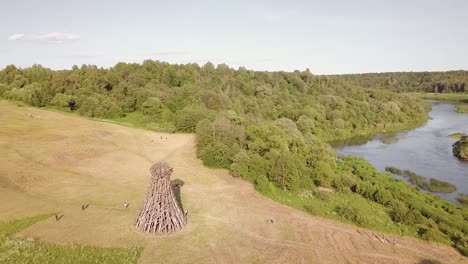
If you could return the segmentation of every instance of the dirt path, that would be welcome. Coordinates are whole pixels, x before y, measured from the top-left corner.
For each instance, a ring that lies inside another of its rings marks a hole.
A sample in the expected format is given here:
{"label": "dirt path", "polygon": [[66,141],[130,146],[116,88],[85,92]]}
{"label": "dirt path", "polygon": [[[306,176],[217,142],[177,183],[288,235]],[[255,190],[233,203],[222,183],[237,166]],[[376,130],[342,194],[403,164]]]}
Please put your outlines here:
{"label": "dirt path", "polygon": [[[427,243],[418,240],[398,237],[396,246],[359,234],[355,227],[312,216],[269,200],[255,192],[250,184],[231,176],[224,170],[205,169],[195,155],[194,139],[192,135],[176,134],[161,134],[148,131],[92,121],[64,114],[29,108],[22,108],[0,100],[0,202],[0,220],[10,219],[41,213],[60,211],[65,215],[58,223],[52,218],[32,226],[22,232],[19,236],[34,237],[51,243],[77,243],[108,247],[125,247],[140,245],[145,247],[139,262],[144,263],[430,263],[435,260],[444,263],[468,263],[467,259],[451,248]],[[174,166],[173,179],[180,178],[186,183],[182,188],[183,207],[189,211],[189,224],[182,232],[163,237],[144,236],[133,228],[133,223],[145,196],[149,178],[148,170],[152,162],[163,159]],[[81,204],[88,204],[89,208],[81,211]],[[131,204],[126,210],[122,205],[125,201]],[[273,224],[265,222],[270,218],[275,220]],[[40,118],[31,118],[28,113]]]}

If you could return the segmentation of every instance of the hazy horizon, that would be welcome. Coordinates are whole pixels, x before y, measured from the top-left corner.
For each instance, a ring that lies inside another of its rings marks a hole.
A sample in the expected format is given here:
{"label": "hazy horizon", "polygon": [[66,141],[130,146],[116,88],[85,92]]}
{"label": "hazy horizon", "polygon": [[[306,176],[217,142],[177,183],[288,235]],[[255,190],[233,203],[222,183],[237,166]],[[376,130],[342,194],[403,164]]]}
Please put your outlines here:
{"label": "hazy horizon", "polygon": [[102,1],[98,3],[88,0],[72,3],[50,0],[40,2],[21,0],[4,3],[0,20],[4,26],[0,28],[0,68],[13,64],[22,68],[37,64],[54,69],[68,69],[75,65],[89,64],[107,68],[119,62],[140,63],[148,59],[180,64],[193,63],[204,64],[209,61],[216,65],[224,63],[236,69],[241,66],[254,70],[277,71],[309,70],[315,74],[339,74],[381,72],[404,72],[468,70],[468,30],[465,26],[467,21],[468,2],[456,0],[446,1],[375,1],[330,1],[326,3],[315,1],[294,1],[286,5],[280,1],[267,1],[224,3],[207,0],[196,3],[177,1],[169,3],[145,0],[132,2],[118,1]]}

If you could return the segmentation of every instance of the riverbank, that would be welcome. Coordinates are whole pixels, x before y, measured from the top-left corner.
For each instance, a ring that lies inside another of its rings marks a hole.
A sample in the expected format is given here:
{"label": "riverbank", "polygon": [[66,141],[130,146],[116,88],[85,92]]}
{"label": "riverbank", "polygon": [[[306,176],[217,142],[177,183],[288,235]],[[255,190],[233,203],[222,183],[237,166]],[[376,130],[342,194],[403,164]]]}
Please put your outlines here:
{"label": "riverbank", "polygon": [[333,147],[343,146],[355,143],[359,145],[359,142],[366,142],[380,134],[389,133],[395,133],[409,131],[417,128],[422,126],[428,122],[429,118],[429,113],[432,107],[432,103],[426,102],[424,105],[425,115],[420,118],[412,120],[412,121],[397,125],[387,126],[383,128],[379,128],[359,130],[353,131],[352,134],[340,137],[321,137],[321,139],[325,141]]}
{"label": "riverbank", "polygon": [[[435,102],[430,113],[430,120],[422,126],[412,130],[401,131],[394,133],[384,133],[373,135],[366,135],[353,138],[345,141],[331,142],[333,147],[339,152],[348,155],[358,156],[364,158],[381,171],[384,171],[386,167],[392,166],[407,170],[413,171],[420,175],[451,183],[459,188],[458,192],[463,193],[468,193],[468,163],[459,160],[452,154],[452,145],[458,140],[449,136],[458,133],[463,134],[468,131],[468,115],[456,113],[454,103],[450,102]],[[437,194],[443,198],[458,204],[456,193],[450,194]]]}
{"label": "riverbank", "polygon": [[468,94],[466,93],[409,93],[423,99],[431,100],[446,101],[463,102],[468,103]]}

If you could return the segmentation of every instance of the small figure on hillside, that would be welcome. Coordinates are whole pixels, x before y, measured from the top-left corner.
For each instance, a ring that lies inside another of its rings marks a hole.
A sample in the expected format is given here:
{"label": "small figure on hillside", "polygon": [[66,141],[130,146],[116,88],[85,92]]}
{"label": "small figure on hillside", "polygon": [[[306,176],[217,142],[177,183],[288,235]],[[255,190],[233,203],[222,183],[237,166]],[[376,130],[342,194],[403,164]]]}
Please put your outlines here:
{"label": "small figure on hillside", "polygon": [[123,204],[125,208],[128,208],[129,204],[130,203],[126,202]]}
{"label": "small figure on hillside", "polygon": [[392,241],[393,246],[397,245],[396,244],[396,240],[394,238]]}
{"label": "small figure on hillside", "polygon": [[84,210],[88,208],[89,204],[84,205],[86,204],[82,204],[81,207],[82,210]]}
{"label": "small figure on hillside", "polygon": [[160,139],[162,140],[163,138],[161,135]]}
{"label": "small figure on hillside", "polygon": [[60,215],[55,215],[55,220],[58,221],[64,216],[63,213],[62,215],[58,216]]}
{"label": "small figure on hillside", "polygon": [[274,220],[272,219],[267,219],[266,222],[269,223],[273,224],[274,222]]}
{"label": "small figure on hillside", "polygon": [[187,216],[188,215],[188,211],[187,208],[184,212],[184,215]]}

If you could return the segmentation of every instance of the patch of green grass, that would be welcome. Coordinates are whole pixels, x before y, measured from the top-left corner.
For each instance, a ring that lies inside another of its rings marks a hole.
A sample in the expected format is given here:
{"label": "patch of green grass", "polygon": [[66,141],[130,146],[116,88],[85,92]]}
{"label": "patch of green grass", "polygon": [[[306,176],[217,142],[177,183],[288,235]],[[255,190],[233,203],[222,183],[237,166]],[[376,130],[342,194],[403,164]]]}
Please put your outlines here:
{"label": "patch of green grass", "polygon": [[117,248],[100,248],[88,246],[74,245],[58,245],[39,242],[35,241],[6,238],[0,239],[0,263],[29,263],[33,264],[52,263],[59,263],[63,264],[68,263],[72,264],[79,263],[87,264],[92,263],[136,263],[141,252],[140,248],[123,249]]}
{"label": "patch of green grass", "polygon": [[456,191],[456,186],[450,183],[431,178],[429,182],[428,189],[428,190],[432,192],[447,193],[451,193],[455,191]]}
{"label": "patch of green grass", "polygon": [[457,198],[456,198],[460,203],[464,205],[468,205],[468,194],[459,194]]}
{"label": "patch of green grass", "polygon": [[364,198],[357,194],[350,192],[330,192],[316,191],[312,194],[304,195],[303,192],[295,193],[280,190],[276,190],[274,194],[264,194],[273,200],[317,216],[323,217],[341,222],[356,225],[377,231],[407,236],[411,236],[418,237],[417,228],[403,224],[394,222],[391,217],[391,210],[382,205]]}
{"label": "patch of green grass", "polygon": [[452,145],[453,149],[453,155],[462,160],[468,161],[468,136],[464,135],[466,136],[463,136],[456,142]]}
{"label": "patch of green grass", "polygon": [[51,217],[54,214],[45,214],[37,216],[8,222],[0,223],[0,263],[28,263],[32,264],[53,263],[68,263],[72,264],[79,263],[113,263],[136,263],[141,253],[142,248],[102,248],[79,245],[61,245],[45,243],[28,239],[21,239],[11,238],[10,236],[33,224]]}
{"label": "patch of green grass", "polygon": [[465,135],[464,133],[452,133],[454,134],[450,134],[449,137],[455,139],[459,139]]}
{"label": "patch of green grass", "polygon": [[468,113],[468,106],[464,105],[460,105],[462,104],[458,105],[457,105],[456,109],[458,113]]}
{"label": "patch of green grass", "polygon": [[55,214],[41,214],[43,215],[38,215],[36,216],[8,222],[0,222],[0,236],[9,236],[14,234],[36,223],[44,220],[54,215]]}
{"label": "patch of green grass", "polygon": [[[41,107],[41,109],[52,111],[65,113],[90,119],[96,121],[109,123],[116,124],[124,126],[144,129],[159,132],[174,133],[176,130],[175,126],[171,123],[158,121],[149,116],[145,116],[142,112],[137,111],[129,113],[125,113],[124,117],[117,117],[109,119],[99,118],[93,118],[80,115],[75,111],[71,112],[68,108],[64,107],[48,106]],[[21,102],[17,102],[17,103],[25,104]]]}
{"label": "patch of green grass", "polygon": [[389,167],[385,167],[385,171],[389,172],[393,174],[396,174],[401,175],[402,173],[403,172],[399,169],[395,167],[391,167],[391,166]]}
{"label": "patch of green grass", "polygon": [[415,185],[421,189],[431,191],[429,192],[447,193],[451,193],[456,191],[456,186],[450,183],[442,181],[433,178],[429,178],[429,183],[426,178],[415,173],[411,171],[407,170],[401,171],[403,170],[393,167],[386,167],[385,169],[386,171],[396,175],[400,175],[408,178],[411,183]]}
{"label": "patch of green grass", "polygon": [[451,193],[455,191],[456,191],[456,186],[447,182],[446,182],[431,178],[428,183],[426,178],[408,170],[404,170],[402,175],[408,178],[411,183],[419,187],[419,188],[433,192],[444,193]]}

